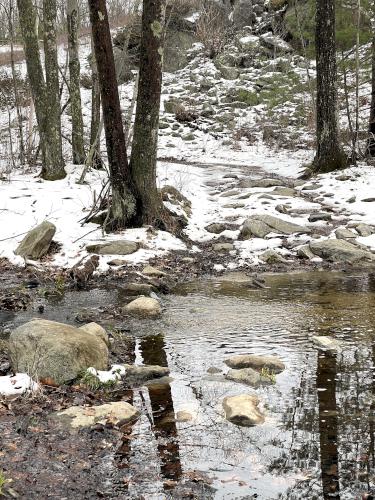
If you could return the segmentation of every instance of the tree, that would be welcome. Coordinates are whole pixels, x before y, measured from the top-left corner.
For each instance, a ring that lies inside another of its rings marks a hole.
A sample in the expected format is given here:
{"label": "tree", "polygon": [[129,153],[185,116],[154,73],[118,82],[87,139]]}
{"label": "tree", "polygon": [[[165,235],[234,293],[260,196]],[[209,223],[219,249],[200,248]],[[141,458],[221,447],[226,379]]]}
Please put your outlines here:
{"label": "tree", "polygon": [[[371,96],[370,112],[369,123],[369,137],[367,143],[367,148],[366,152],[368,156],[373,157],[375,156],[375,22],[373,21],[374,25],[373,28],[372,51],[372,70],[371,81],[372,85]],[[373,14],[375,14],[375,0],[373,6]]]}
{"label": "tree", "polygon": [[23,38],[27,70],[32,96],[34,102],[40,141],[40,148],[42,156],[42,169],[41,176],[48,180],[57,180],[66,176],[62,154],[60,104],[58,70],[55,23],[56,19],[56,0],[43,0],[43,16],[44,38],[45,66],[46,80],[44,78],[40,55],[37,28],[37,16],[32,0],[17,0],[20,26]]}
{"label": "tree", "polygon": [[312,171],[316,173],[321,173],[333,171],[337,169],[343,168],[347,165],[346,157],[339,143],[338,130],[337,91],[337,76],[335,30],[335,0],[317,0],[316,23],[316,59],[317,81],[317,126],[316,130],[317,138],[317,149],[315,158],[312,167]]}
{"label": "tree", "polygon": [[73,164],[83,164],[85,160],[84,139],[83,121],[82,114],[80,87],[80,66],[78,50],[78,37],[79,19],[78,0],[67,0],[67,17],[68,39],[69,63],[69,67],[70,83],[69,81],[70,104],[72,124],[72,142]]}
{"label": "tree", "polygon": [[162,74],[165,16],[166,0],[143,0],[142,29],[139,76],[138,93],[130,167],[135,184],[137,197],[139,206],[137,214],[143,224],[160,224],[165,217],[165,212],[161,198],[157,189],[156,180],[157,150]]}
{"label": "tree", "polygon": [[136,214],[137,206],[128,161],[119,98],[112,45],[108,17],[105,0],[88,0],[93,42],[98,73],[98,77],[102,102],[103,115],[112,194],[108,226],[112,229],[124,228],[132,222]]}

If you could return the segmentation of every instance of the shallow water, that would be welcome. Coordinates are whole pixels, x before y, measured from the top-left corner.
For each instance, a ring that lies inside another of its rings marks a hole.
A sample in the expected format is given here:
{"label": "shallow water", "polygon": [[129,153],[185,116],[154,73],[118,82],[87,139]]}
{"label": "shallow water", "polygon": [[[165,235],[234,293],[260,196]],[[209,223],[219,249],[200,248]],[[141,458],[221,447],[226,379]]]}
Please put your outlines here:
{"label": "shallow water", "polygon": [[[196,475],[210,478],[213,483],[199,494],[200,498],[231,499],[239,498],[284,499],[358,498],[375,488],[374,410],[375,406],[375,277],[367,274],[321,272],[265,276],[265,289],[252,290],[236,275],[227,280],[210,280],[182,285],[174,294],[163,299],[165,314],[160,321],[135,322],[125,325],[133,339],[134,361],[170,366],[173,382],[133,391],[133,403],[142,409],[144,415],[134,426],[108,467],[121,467],[125,477],[129,478],[128,493],[131,498],[165,498],[177,498],[169,488],[181,479]],[[225,380],[222,374],[209,375],[206,370],[213,367],[226,371],[225,359],[230,355],[244,353],[279,355],[288,368],[276,377],[276,384],[256,389]],[[238,427],[224,420],[221,404],[224,397],[242,393],[258,393],[267,417],[263,425],[250,428]],[[66,294],[62,301],[46,308],[46,318],[73,323],[75,312],[81,307],[103,306],[120,300],[121,294],[118,290]],[[343,349],[336,355],[317,349],[311,342],[312,335],[329,335],[343,341]],[[194,420],[184,423],[175,421],[174,415],[181,410],[191,412]],[[21,323],[34,314],[24,312],[11,320]]]}

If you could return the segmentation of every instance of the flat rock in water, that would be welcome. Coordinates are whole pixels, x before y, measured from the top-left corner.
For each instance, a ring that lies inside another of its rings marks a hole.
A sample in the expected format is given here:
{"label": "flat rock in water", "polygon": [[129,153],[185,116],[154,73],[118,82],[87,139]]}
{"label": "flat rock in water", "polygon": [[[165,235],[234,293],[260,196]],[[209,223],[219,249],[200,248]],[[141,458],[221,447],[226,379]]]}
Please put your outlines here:
{"label": "flat rock in water", "polygon": [[93,253],[101,255],[126,255],[134,253],[138,250],[138,244],[135,242],[124,240],[115,240],[110,242],[87,245],[86,249],[89,253]]}
{"label": "flat rock in water", "polygon": [[225,418],[233,424],[246,427],[264,423],[265,418],[258,408],[259,402],[259,397],[247,394],[243,394],[236,396],[231,396],[224,398],[222,405],[225,413]]}
{"label": "flat rock in water", "polygon": [[226,379],[236,382],[245,384],[251,386],[256,387],[262,383],[271,383],[271,379],[261,376],[260,373],[252,368],[243,368],[241,369],[233,369],[229,370],[225,376]]}
{"label": "flat rock in water", "polygon": [[259,371],[265,368],[274,373],[280,373],[285,369],[285,365],[278,357],[265,355],[266,356],[245,354],[246,355],[239,355],[233,356],[229,358],[224,361],[226,365],[233,369],[252,368]]}
{"label": "flat rock in water", "polygon": [[118,401],[96,406],[87,407],[79,406],[73,406],[66,409],[53,415],[52,418],[73,430],[78,430],[82,428],[87,428],[99,423],[105,424],[109,422],[114,425],[119,426],[135,421],[139,417],[140,412],[130,404],[123,401]]}
{"label": "flat rock in water", "polygon": [[23,257],[35,260],[39,259],[47,253],[51,244],[53,238],[56,232],[56,226],[50,222],[44,221],[28,233],[20,243],[14,253]]}
{"label": "flat rock in water", "polygon": [[105,331],[100,326],[93,323],[79,328],[64,324],[47,320],[35,319],[17,328],[11,333],[9,341],[9,352],[14,372],[36,374],[40,380],[59,385],[73,381],[90,366],[98,370],[106,370],[108,365],[108,338]]}
{"label": "flat rock in water", "polygon": [[313,342],[315,346],[325,349],[330,350],[335,350],[341,347],[341,343],[337,340],[331,338],[327,336],[313,336],[312,338],[312,342]]}
{"label": "flat rock in water", "polygon": [[155,298],[141,296],[131,302],[125,306],[125,311],[133,315],[144,317],[155,317],[160,316],[161,312],[161,307],[159,302]]}
{"label": "flat rock in water", "polygon": [[126,373],[125,377],[127,381],[134,383],[141,383],[149,380],[158,379],[169,375],[170,371],[168,367],[164,367],[157,365],[125,365]]}
{"label": "flat rock in water", "polygon": [[362,261],[370,261],[375,260],[375,255],[368,251],[364,250],[353,244],[345,240],[333,239],[328,240],[322,240],[310,242],[310,249],[315,255],[332,262],[343,262],[352,263]]}

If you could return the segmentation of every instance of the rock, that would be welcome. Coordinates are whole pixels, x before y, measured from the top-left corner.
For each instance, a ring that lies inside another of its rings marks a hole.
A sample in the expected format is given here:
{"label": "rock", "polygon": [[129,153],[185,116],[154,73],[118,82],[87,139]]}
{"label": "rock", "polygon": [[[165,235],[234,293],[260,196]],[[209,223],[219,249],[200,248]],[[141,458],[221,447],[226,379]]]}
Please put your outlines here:
{"label": "rock", "polygon": [[79,330],[82,330],[90,334],[95,336],[99,339],[103,341],[108,347],[109,345],[109,339],[108,335],[106,331],[103,327],[98,324],[94,322],[91,322],[79,327]]}
{"label": "rock", "polygon": [[346,200],[346,202],[352,204],[350,203],[355,203],[356,201],[356,196],[354,195],[352,196]]}
{"label": "rock", "polygon": [[273,178],[265,178],[261,179],[249,180],[245,179],[240,182],[240,187],[245,188],[262,188],[277,187],[281,187],[285,186],[285,184],[281,179]]}
{"label": "rock", "polygon": [[226,230],[226,224],[224,223],[212,223],[205,227],[205,230],[211,233],[215,234],[219,234],[224,231]]}
{"label": "rock", "polygon": [[207,369],[207,373],[213,375],[213,374],[217,374],[222,372],[222,370],[216,367],[211,367]]}
{"label": "rock", "polygon": [[125,365],[126,373],[126,381],[127,381],[133,384],[136,383],[142,383],[150,380],[157,379],[161,379],[161,378],[169,375],[170,371],[168,367],[164,367],[157,365]]}
{"label": "rock", "polygon": [[369,236],[375,233],[375,229],[372,226],[362,223],[354,227],[360,236],[365,237]]}
{"label": "rock", "polygon": [[254,237],[263,238],[272,232],[272,228],[263,222],[252,218],[248,218],[244,223],[242,228],[240,232],[240,237],[243,239],[248,239],[254,236]]}
{"label": "rock", "polygon": [[35,319],[17,328],[11,333],[9,341],[9,350],[12,366],[15,372],[23,372],[58,385],[71,382],[89,367],[93,367],[99,370],[106,370],[108,363],[108,349],[106,343],[108,339],[100,326],[95,324],[86,325],[82,328],[76,328],[72,326],[47,320]]}
{"label": "rock", "polygon": [[65,426],[69,427],[73,430],[78,430],[82,428],[87,428],[100,423],[104,425],[109,422],[114,425],[121,426],[134,421],[140,416],[140,412],[130,404],[123,401],[119,401],[103,404],[104,405],[86,407],[82,406],[73,406],[66,409],[53,415],[51,419],[56,420]]}
{"label": "rock", "polygon": [[297,255],[302,258],[307,259],[311,259],[316,257],[316,256],[311,250],[309,245],[303,245],[305,246],[301,246],[297,251]]}
{"label": "rock", "polygon": [[159,269],[149,265],[148,265],[146,266],[145,266],[142,272],[143,275],[154,277],[162,277],[167,276],[167,273],[164,272]]}
{"label": "rock", "polygon": [[[258,235],[263,234],[263,236],[257,236],[259,237],[263,237],[272,232],[290,235],[296,233],[308,233],[312,231],[308,228],[304,227],[284,220],[267,214],[262,214],[260,215],[255,215],[245,221],[241,234],[245,233],[256,234],[252,231],[255,229]],[[262,224],[257,224],[255,227],[254,221]]]}
{"label": "rock", "polygon": [[252,0],[238,0],[235,4],[233,12],[233,21],[234,25],[238,28],[242,28],[246,26],[251,26],[256,19],[254,18],[253,5]]}
{"label": "rock", "polygon": [[256,370],[268,369],[271,373],[280,373],[285,369],[285,365],[278,357],[266,355],[262,356],[258,355],[236,355],[224,361],[226,365],[233,369],[252,368]]}
{"label": "rock", "polygon": [[148,297],[141,296],[133,301],[126,305],[125,311],[133,315],[144,317],[156,317],[161,315],[161,308],[160,304],[156,299]]}
{"label": "rock", "polygon": [[375,255],[368,251],[364,250],[345,240],[333,239],[329,240],[322,240],[310,242],[310,250],[316,255],[326,260],[333,262],[343,262],[352,263],[366,260],[371,261],[375,259]]}
{"label": "rock", "polygon": [[214,245],[213,246],[213,250],[216,252],[229,252],[233,250],[234,250],[234,245],[230,243],[218,243]]}
{"label": "rock", "polygon": [[312,339],[313,342],[316,346],[324,349],[333,350],[340,348],[341,344],[338,340],[325,336],[313,336]]}
{"label": "rock", "polygon": [[280,204],[276,206],[275,209],[277,211],[280,213],[285,214],[289,214],[291,208],[284,204]]}
{"label": "rock", "polygon": [[251,52],[259,48],[260,42],[260,40],[258,36],[252,35],[247,35],[243,37],[241,37],[237,40],[238,44],[241,49],[242,50],[246,52]]}
{"label": "rock", "polygon": [[56,231],[56,226],[48,221],[44,221],[36,227],[27,233],[27,234],[20,243],[14,253],[22,257],[36,260],[39,259],[47,253]]}
{"label": "rock", "polygon": [[262,382],[266,382],[270,383],[270,380],[263,377],[261,377],[260,373],[252,368],[244,368],[240,369],[232,369],[228,371],[225,377],[228,380],[234,381],[240,383],[256,387]]}
{"label": "rock", "polygon": [[109,261],[106,263],[110,266],[120,267],[121,266],[127,265],[129,263],[126,260],[122,259],[113,259]]}
{"label": "rock", "polygon": [[348,229],[344,228],[339,228],[335,231],[335,235],[337,239],[352,239],[357,237],[357,235]]}
{"label": "rock", "polygon": [[135,242],[124,240],[115,240],[110,242],[87,245],[86,249],[89,253],[93,253],[101,255],[126,255],[134,253],[138,250],[138,244]]}
{"label": "rock", "polygon": [[299,196],[299,195],[298,191],[292,188],[286,187],[276,187],[272,192],[273,195],[276,195],[286,197],[294,197]]}
{"label": "rock", "polygon": [[260,36],[261,43],[262,42],[267,48],[271,49],[275,49],[276,51],[288,53],[293,51],[293,49],[291,45],[281,38],[272,34],[273,33],[266,33]]}
{"label": "rock", "polygon": [[363,199],[360,201],[365,202],[375,202],[375,197],[371,197]]}
{"label": "rock", "polygon": [[140,283],[128,283],[124,285],[123,285],[121,289],[127,295],[132,296],[141,295],[148,296],[154,291],[154,287],[150,284]]}
{"label": "rock", "polygon": [[183,423],[184,422],[189,422],[193,420],[193,416],[191,413],[181,410],[183,411],[178,411],[176,414],[176,421],[179,422]]}
{"label": "rock", "polygon": [[233,67],[225,66],[216,61],[215,64],[216,68],[220,71],[222,78],[226,79],[227,80],[236,80],[239,76],[240,73],[238,69]]}
{"label": "rock", "polygon": [[288,260],[284,258],[284,257],[274,250],[270,249],[261,254],[259,257],[263,262],[270,264],[284,264],[288,263]]}
{"label": "rock", "polygon": [[222,405],[225,413],[225,418],[232,423],[241,426],[251,426],[264,423],[265,417],[258,409],[259,401],[259,397],[246,394],[228,397],[224,398]]}
{"label": "rock", "polygon": [[329,221],[332,219],[332,215],[328,213],[313,213],[308,217],[309,222],[325,221]]}

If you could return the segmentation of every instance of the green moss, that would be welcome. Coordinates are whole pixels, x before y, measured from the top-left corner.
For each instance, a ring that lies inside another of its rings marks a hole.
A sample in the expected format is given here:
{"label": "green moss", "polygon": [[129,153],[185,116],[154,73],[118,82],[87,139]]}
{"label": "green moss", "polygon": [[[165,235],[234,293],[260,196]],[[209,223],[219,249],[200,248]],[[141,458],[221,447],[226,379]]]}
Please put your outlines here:
{"label": "green moss", "polygon": [[237,101],[242,102],[248,105],[249,106],[254,106],[258,104],[259,104],[259,98],[257,93],[244,89],[239,89],[237,93]]}

